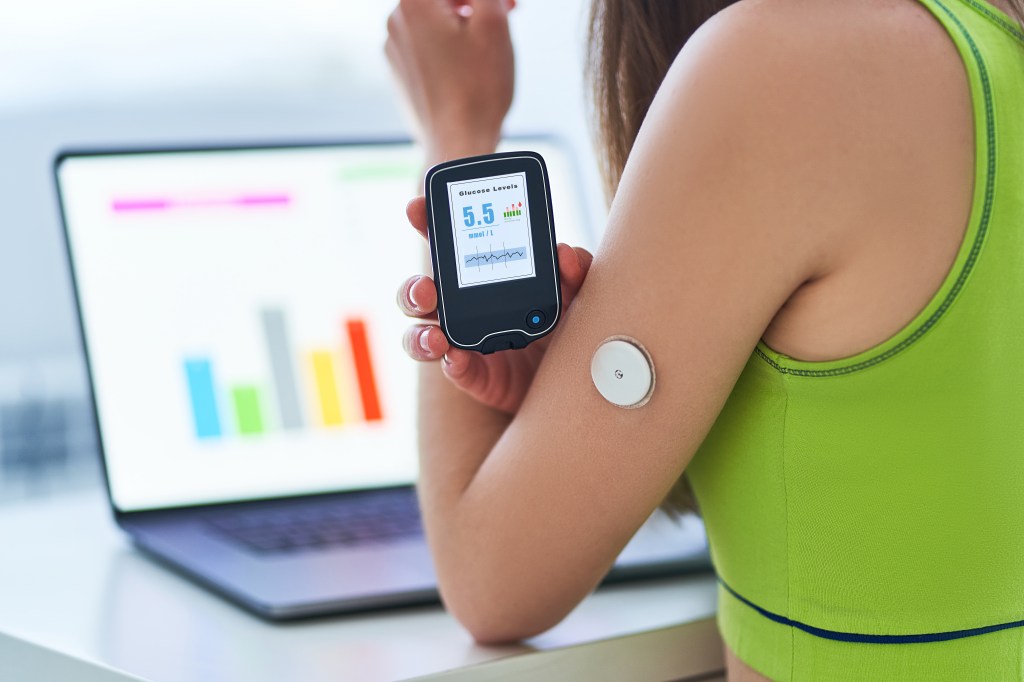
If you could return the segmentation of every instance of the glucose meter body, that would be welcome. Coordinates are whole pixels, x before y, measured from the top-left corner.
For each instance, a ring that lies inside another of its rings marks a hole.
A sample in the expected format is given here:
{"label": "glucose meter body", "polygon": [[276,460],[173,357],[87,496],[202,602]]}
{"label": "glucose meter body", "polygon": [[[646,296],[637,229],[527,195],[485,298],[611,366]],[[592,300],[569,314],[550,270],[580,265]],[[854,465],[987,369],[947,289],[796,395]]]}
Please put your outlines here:
{"label": "glucose meter body", "polygon": [[438,302],[439,326],[452,346],[484,353],[521,348],[553,331],[561,315],[561,300],[556,241],[547,169],[540,154],[523,150],[454,160],[434,166],[426,173],[425,184],[429,247]]}

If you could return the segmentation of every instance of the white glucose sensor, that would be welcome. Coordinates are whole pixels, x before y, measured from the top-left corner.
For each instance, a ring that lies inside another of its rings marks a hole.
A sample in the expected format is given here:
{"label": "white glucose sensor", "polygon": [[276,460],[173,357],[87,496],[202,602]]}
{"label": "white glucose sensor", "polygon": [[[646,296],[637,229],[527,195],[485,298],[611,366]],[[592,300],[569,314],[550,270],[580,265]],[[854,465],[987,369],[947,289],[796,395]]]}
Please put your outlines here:
{"label": "white glucose sensor", "polygon": [[591,369],[592,379],[597,389],[604,398],[614,405],[625,408],[634,408],[641,407],[649,401],[654,388],[655,378],[653,362],[645,349],[636,341],[628,337],[616,336],[605,340],[596,350],[592,360]]}

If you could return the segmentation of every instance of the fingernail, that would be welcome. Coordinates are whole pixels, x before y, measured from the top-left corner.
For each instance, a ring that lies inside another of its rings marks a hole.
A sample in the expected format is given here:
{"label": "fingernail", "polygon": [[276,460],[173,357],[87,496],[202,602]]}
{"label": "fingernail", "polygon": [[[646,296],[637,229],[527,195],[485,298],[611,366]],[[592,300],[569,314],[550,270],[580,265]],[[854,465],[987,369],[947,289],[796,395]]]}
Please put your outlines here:
{"label": "fingernail", "polygon": [[418,276],[410,285],[408,291],[408,297],[412,305],[416,310],[420,310],[420,304],[416,299],[413,292],[416,285],[422,278]]}
{"label": "fingernail", "polygon": [[464,18],[468,18],[472,16],[474,10],[472,6],[467,4],[468,5],[461,5],[456,8],[456,13],[460,16]]}
{"label": "fingernail", "polygon": [[419,344],[423,350],[429,353],[431,350],[429,343],[429,329],[426,329],[420,334],[419,339]]}

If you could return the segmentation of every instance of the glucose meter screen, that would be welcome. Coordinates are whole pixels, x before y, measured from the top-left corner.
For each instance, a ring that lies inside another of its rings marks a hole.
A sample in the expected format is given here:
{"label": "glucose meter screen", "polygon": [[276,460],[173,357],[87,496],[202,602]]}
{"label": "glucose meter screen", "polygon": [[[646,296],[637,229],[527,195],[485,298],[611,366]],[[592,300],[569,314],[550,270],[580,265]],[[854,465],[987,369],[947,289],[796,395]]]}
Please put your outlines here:
{"label": "glucose meter screen", "polygon": [[448,183],[459,284],[460,288],[531,277],[535,276],[534,260],[525,173],[515,173],[504,175]]}

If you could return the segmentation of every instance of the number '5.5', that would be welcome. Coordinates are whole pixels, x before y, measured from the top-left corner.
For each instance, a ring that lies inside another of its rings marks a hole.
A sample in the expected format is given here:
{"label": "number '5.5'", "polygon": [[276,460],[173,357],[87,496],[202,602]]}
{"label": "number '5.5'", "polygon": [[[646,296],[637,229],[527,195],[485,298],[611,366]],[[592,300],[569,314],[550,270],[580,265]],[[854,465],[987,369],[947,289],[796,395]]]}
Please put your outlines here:
{"label": "number '5.5'", "polygon": [[[483,217],[483,222],[486,224],[492,224],[494,221],[494,212],[491,203],[486,203],[481,206]],[[463,212],[464,222],[467,227],[472,227],[477,223],[471,206],[463,206]]]}

